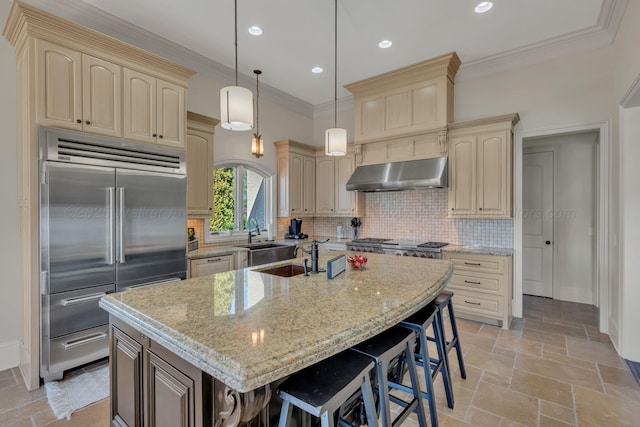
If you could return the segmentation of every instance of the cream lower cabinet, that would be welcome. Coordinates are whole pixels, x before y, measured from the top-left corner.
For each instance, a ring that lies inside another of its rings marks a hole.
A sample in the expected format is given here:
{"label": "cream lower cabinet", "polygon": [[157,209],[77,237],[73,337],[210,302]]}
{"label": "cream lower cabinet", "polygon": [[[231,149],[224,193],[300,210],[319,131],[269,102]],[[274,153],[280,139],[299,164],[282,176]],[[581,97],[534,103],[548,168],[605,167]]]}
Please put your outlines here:
{"label": "cream lower cabinet", "polygon": [[278,217],[310,216],[316,213],[315,199],[316,179],[314,148],[291,140],[284,140],[275,142],[277,154],[278,204]]}
{"label": "cream lower cabinet", "polygon": [[316,214],[342,216],[362,216],[364,213],[364,196],[357,192],[349,191],[346,190],[346,184],[355,169],[355,155],[351,154],[335,157],[329,156],[317,156],[316,161]]}
{"label": "cream lower cabinet", "polygon": [[67,48],[46,41],[38,40],[36,58],[37,64],[36,109],[36,119],[38,124],[65,128],[117,137],[122,137],[122,67],[104,60]]}
{"label": "cream lower cabinet", "polygon": [[124,80],[123,96],[124,100],[123,112],[124,118],[124,138],[149,143],[154,143],[179,148],[184,147],[185,133],[185,88],[136,71],[125,68],[123,72]]}
{"label": "cream lower cabinet", "polygon": [[213,193],[214,129],[219,121],[214,119],[187,111],[187,130],[186,143],[188,188],[187,193],[187,213],[189,217],[200,217],[207,218],[211,216],[213,211]]}
{"label": "cream lower cabinet", "polygon": [[512,129],[520,118],[515,114],[450,125],[449,138],[449,171],[448,216],[454,218],[512,218]]}
{"label": "cream lower cabinet", "polygon": [[223,272],[230,271],[235,269],[235,259],[234,255],[223,255],[214,257],[198,259],[193,259],[189,261],[189,278],[193,278],[200,277]]}
{"label": "cream lower cabinet", "polygon": [[445,252],[443,259],[451,261],[454,265],[454,271],[447,288],[454,293],[453,301],[455,312],[457,317],[499,325],[508,330],[512,317],[512,256],[501,256]]}

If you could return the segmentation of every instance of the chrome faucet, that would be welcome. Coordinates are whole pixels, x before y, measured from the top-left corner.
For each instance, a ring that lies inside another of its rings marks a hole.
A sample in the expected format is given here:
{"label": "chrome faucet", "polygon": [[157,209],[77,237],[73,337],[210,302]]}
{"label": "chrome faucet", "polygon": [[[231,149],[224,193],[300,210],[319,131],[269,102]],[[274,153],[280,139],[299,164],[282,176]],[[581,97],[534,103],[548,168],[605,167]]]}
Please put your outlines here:
{"label": "chrome faucet", "polygon": [[[252,237],[256,236],[261,234],[259,225],[258,221],[254,218],[249,218],[248,225],[248,243],[251,244],[252,242]],[[251,230],[251,226],[252,222],[255,227],[256,227],[255,232],[256,230],[256,234],[254,234]]]}

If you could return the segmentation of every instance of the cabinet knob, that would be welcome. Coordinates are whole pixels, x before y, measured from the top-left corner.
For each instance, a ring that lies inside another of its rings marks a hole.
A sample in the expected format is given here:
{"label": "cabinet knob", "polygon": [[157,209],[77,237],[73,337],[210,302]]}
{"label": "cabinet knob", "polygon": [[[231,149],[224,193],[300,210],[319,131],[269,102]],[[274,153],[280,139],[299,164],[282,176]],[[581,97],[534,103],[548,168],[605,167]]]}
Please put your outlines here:
{"label": "cabinet knob", "polygon": [[483,210],[483,208],[479,208],[479,210]]}
{"label": "cabinet knob", "polygon": [[81,119],[77,119],[76,122],[76,123],[81,124],[82,122],[82,120]]}
{"label": "cabinet knob", "polygon": [[548,240],[546,241],[545,242],[546,245],[550,245],[552,243]]}
{"label": "cabinet knob", "polygon": [[159,139],[160,137],[162,140],[163,136],[164,135],[159,135]]}
{"label": "cabinet knob", "polygon": [[157,137],[157,134],[155,133],[151,135],[154,137]]}
{"label": "cabinet knob", "polygon": [[91,123],[88,119],[85,123],[88,125],[91,125]]}
{"label": "cabinet knob", "polygon": [[455,209],[456,208],[451,208],[451,211],[454,211]]}

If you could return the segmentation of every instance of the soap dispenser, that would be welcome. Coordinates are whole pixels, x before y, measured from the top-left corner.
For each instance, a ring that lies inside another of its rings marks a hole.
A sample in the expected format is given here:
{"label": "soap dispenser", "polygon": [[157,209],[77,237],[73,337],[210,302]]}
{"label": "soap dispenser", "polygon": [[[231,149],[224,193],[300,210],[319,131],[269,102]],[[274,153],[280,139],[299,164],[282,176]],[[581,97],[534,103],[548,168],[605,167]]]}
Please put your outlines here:
{"label": "soap dispenser", "polygon": [[341,224],[338,224],[337,227],[337,238],[339,239],[343,238],[343,228]]}

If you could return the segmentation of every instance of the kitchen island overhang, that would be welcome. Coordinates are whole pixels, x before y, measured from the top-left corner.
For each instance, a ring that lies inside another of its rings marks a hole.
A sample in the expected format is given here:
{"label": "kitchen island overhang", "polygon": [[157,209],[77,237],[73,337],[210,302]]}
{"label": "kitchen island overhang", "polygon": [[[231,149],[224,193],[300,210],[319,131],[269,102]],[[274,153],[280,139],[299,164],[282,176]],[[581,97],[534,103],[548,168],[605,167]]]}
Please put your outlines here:
{"label": "kitchen island overhang", "polygon": [[[369,260],[364,270],[349,269],[329,281],[325,273],[302,275],[286,278],[260,272],[265,266],[227,272],[180,282],[136,289],[107,296],[100,301],[100,306],[119,320],[240,394],[261,388],[369,338],[398,323],[433,300],[446,285],[454,268],[448,261],[368,254]],[[333,252],[319,259],[321,266],[337,254]],[[282,265],[301,262],[297,259],[273,264]]]}

